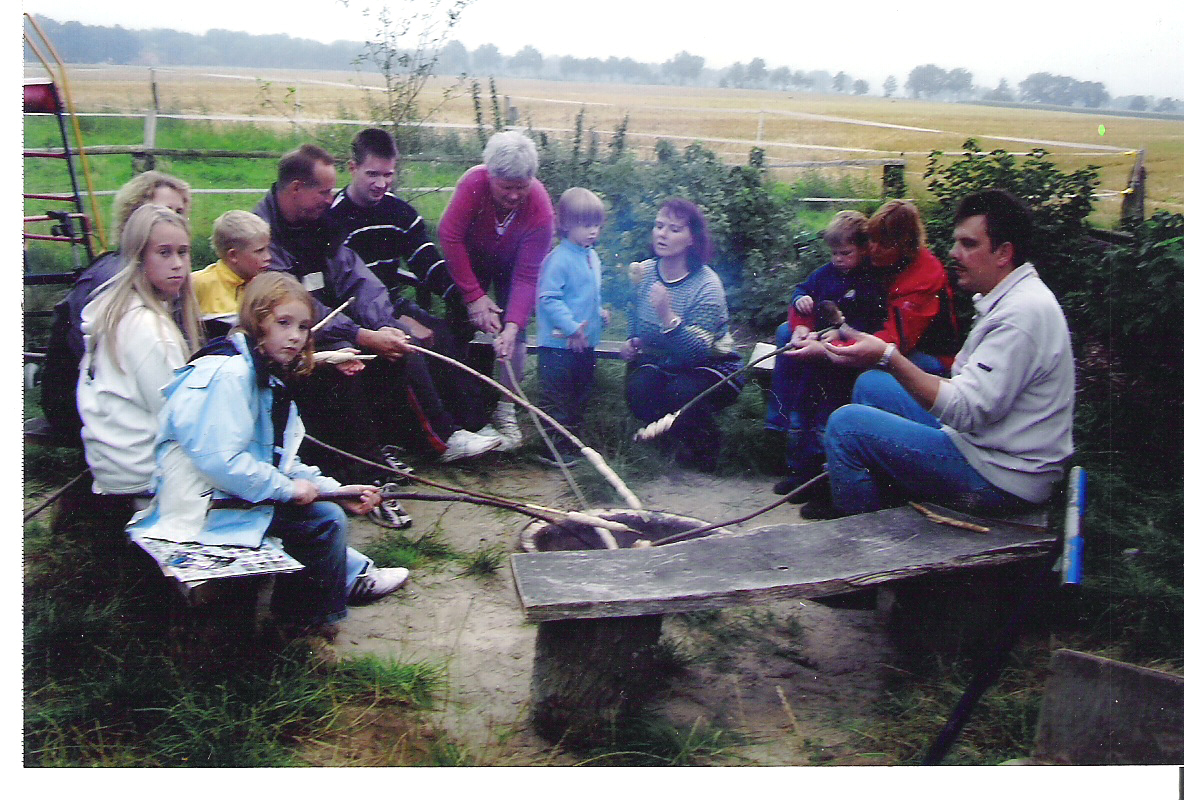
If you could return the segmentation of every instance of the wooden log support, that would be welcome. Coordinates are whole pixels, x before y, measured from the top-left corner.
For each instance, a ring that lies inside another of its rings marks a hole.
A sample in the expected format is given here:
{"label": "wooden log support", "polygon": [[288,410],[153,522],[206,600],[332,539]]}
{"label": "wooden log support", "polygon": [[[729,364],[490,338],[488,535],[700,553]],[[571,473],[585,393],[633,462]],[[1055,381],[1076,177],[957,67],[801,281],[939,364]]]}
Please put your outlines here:
{"label": "wooden log support", "polygon": [[644,707],[662,683],[663,670],[658,643],[661,635],[662,615],[647,615],[619,618],[544,621],[538,628],[531,686],[532,720],[537,732],[551,742],[563,741],[585,745],[606,744],[608,735],[620,720],[626,719]]}

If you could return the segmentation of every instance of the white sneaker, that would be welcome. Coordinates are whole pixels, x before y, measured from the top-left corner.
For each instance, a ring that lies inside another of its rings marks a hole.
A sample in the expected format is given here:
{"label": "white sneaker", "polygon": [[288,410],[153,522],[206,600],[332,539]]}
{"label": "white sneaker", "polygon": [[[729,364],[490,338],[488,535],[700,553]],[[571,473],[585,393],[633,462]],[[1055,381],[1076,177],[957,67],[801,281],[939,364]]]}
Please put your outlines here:
{"label": "white sneaker", "polygon": [[498,448],[502,441],[501,437],[497,435],[490,436],[472,432],[465,429],[457,429],[447,441],[447,449],[440,457],[440,462],[448,462],[477,456]]}
{"label": "white sneaker", "polygon": [[409,577],[409,570],[402,567],[380,568],[371,567],[367,572],[357,578],[352,587],[347,599],[348,605],[359,605],[375,601],[392,593],[402,586]]}
{"label": "white sneaker", "polygon": [[523,441],[523,436],[517,421],[515,405],[508,401],[499,401],[493,414],[492,423],[502,440],[497,449],[502,452],[514,450],[521,446]]}

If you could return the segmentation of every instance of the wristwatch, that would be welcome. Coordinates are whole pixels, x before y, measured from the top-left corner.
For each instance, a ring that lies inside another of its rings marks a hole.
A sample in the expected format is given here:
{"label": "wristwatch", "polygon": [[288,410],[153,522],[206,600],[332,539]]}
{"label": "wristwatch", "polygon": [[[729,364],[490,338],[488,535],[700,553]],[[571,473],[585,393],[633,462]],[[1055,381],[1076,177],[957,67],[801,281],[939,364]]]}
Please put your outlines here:
{"label": "wristwatch", "polygon": [[885,348],[882,355],[877,363],[877,367],[883,369],[887,368],[893,354],[897,349],[897,346],[893,343],[888,343]]}

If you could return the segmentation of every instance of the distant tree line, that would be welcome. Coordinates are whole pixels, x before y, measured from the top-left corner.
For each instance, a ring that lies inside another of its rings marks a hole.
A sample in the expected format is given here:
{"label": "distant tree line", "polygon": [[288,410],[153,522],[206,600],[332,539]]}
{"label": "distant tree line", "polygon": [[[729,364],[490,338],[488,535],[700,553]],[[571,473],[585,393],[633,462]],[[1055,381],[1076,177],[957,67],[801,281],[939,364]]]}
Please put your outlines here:
{"label": "distant tree line", "polygon": [[[760,57],[717,70],[707,69],[704,57],[683,51],[661,63],[640,62],[632,58],[548,56],[529,44],[508,56],[495,45],[487,42],[471,50],[453,39],[440,48],[435,71],[448,75],[500,75],[560,80],[710,86],[753,89],[792,90],[867,95],[871,88],[867,80],[839,72],[771,67]],[[39,16],[37,20],[64,60],[73,63],[102,63],[171,66],[216,66],[302,68],[311,65],[330,70],[373,69],[360,54],[365,51],[365,43],[340,40],[329,44],[283,35],[259,35],[216,29],[197,35],[162,29],[139,30],[56,21]],[[931,63],[912,68],[902,87],[912,98],[953,101],[973,99],[1095,108],[1106,107],[1173,113],[1181,110],[1181,102],[1170,97],[1139,96],[1112,98],[1103,84],[1042,72],[1030,74],[1014,91],[1005,79],[992,90],[974,86],[972,73],[962,68],[945,69]],[[900,88],[897,77],[889,75],[881,85],[883,97],[894,97]],[[26,60],[34,56],[26,49]]]}

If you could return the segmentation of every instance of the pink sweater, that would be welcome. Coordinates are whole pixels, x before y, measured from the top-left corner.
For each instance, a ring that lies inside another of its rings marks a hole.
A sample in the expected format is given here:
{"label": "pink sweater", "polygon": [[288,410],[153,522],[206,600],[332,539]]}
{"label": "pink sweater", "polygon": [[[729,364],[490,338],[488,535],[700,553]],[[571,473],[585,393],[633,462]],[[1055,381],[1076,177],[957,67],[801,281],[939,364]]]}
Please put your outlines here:
{"label": "pink sweater", "polygon": [[509,276],[511,280],[509,298],[505,305],[504,322],[515,322],[524,331],[533,309],[536,285],[541,264],[551,247],[554,234],[552,205],[546,189],[536,178],[532,180],[528,196],[503,234],[497,234],[495,218],[496,208],[492,197],[487,168],[481,165],[469,169],[458,182],[452,199],[439,222],[439,238],[449,272],[465,303],[471,303],[487,293],[492,295],[491,284],[497,276]]}

